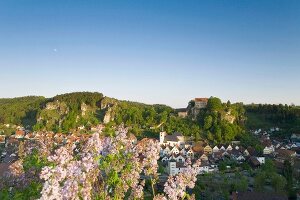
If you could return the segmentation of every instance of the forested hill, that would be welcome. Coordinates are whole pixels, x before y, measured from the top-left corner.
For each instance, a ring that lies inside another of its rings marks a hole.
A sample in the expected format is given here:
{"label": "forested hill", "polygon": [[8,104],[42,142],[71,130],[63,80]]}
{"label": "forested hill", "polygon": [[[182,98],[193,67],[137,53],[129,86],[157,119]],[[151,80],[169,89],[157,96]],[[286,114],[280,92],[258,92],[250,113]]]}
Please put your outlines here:
{"label": "forested hill", "polygon": [[274,127],[280,127],[283,131],[278,133],[282,135],[290,134],[294,132],[300,132],[300,107],[280,104],[279,105],[263,104],[252,104],[250,105],[246,105],[245,107],[247,119],[246,127],[249,129],[259,129],[257,128],[268,129]]}
{"label": "forested hill", "polygon": [[31,126],[35,124],[36,122],[36,116],[37,112],[41,109],[43,105],[47,100],[46,98],[38,96],[29,96],[27,97],[23,97],[8,99],[0,99],[0,124],[14,124],[27,126]]}
{"label": "forested hill", "polygon": [[210,98],[207,109],[203,109],[195,120],[190,115],[186,118],[180,118],[174,109],[165,105],[149,105],[137,102],[123,101],[103,96],[101,93],[81,92],[65,94],[56,96],[52,98],[36,97],[27,97],[12,99],[0,99],[1,120],[0,124],[7,124],[22,125],[30,129],[37,131],[50,131],[66,133],[70,131],[78,131],[83,132],[88,131],[91,127],[100,123],[110,124],[109,127],[123,123],[137,136],[143,137],[147,136],[158,137],[157,133],[163,130],[170,133],[176,131],[181,132],[185,135],[194,136],[196,140],[203,138],[207,138],[212,142],[226,142],[234,138],[239,134],[242,133],[243,127],[242,119],[244,119],[242,106],[235,104],[222,104],[218,98]]}
{"label": "forested hill", "polygon": [[[175,115],[174,111],[171,107],[163,105],[147,105],[142,103],[123,101],[103,96],[101,93],[81,92],[74,93],[58,95],[52,98],[36,97],[25,97],[10,99],[0,99],[0,127],[5,124],[20,125],[36,130],[44,130],[58,132],[66,132],[76,130],[80,127],[87,129],[92,126],[102,122],[116,124],[125,123],[126,126],[129,126],[134,133],[139,134],[145,129],[159,129],[167,120],[171,115]],[[190,125],[186,124],[184,128],[188,129]]]}
{"label": "forested hill", "polygon": [[[159,137],[157,133],[163,130],[169,132],[179,131],[186,135],[194,136],[195,140],[203,138],[212,143],[226,143],[233,139],[241,137],[245,132],[245,127],[250,129],[262,126],[262,122],[270,125],[279,124],[297,124],[299,117],[299,110],[288,106],[254,105],[245,106],[240,103],[232,104],[228,101],[227,103],[222,103],[220,99],[213,97],[209,98],[207,108],[203,109],[195,116],[189,115],[185,118],[180,118],[174,109],[165,105],[149,105],[137,102],[123,101],[107,97],[101,93],[83,92],[78,92],[59,95],[52,98],[38,97],[33,96],[9,99],[0,99],[0,132],[3,130],[4,124],[20,125],[36,131],[41,130],[67,133],[74,130],[84,132],[90,129],[91,127],[100,123],[106,123],[109,127],[123,123],[137,136],[143,137],[148,136],[154,136]],[[10,132],[5,129],[5,134],[9,134],[15,129],[11,128]]]}

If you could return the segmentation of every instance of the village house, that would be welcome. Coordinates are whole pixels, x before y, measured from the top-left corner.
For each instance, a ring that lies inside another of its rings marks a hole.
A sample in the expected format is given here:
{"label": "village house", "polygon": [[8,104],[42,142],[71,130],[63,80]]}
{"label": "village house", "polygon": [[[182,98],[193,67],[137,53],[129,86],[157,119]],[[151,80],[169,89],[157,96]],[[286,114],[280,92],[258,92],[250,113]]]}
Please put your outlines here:
{"label": "village house", "polygon": [[173,176],[179,173],[184,171],[186,168],[187,167],[183,164],[185,163],[177,162],[175,160],[171,160],[168,162],[167,171],[169,174],[169,175]]}
{"label": "village house", "polygon": [[219,150],[224,151],[226,151],[226,148],[224,146],[226,145],[221,145],[223,144],[219,145],[217,146],[219,146]]}
{"label": "village house", "polygon": [[204,147],[204,153],[207,154],[212,154],[213,150],[208,144]]}
{"label": "village house", "polygon": [[275,149],[270,140],[265,140],[262,142],[263,148],[264,146],[263,153],[263,154],[267,155],[272,154],[275,150]]}
{"label": "village house", "polygon": [[265,164],[265,157],[256,157],[256,158],[260,163],[260,165]]}
{"label": "village house", "polygon": [[194,158],[194,153],[191,147],[187,152],[186,155],[188,158]]}
{"label": "village house", "polygon": [[265,146],[263,150],[263,154],[266,155],[272,154],[274,151],[274,147],[272,146]]}
{"label": "village house", "polygon": [[209,173],[210,169],[208,162],[201,162],[201,164],[199,168],[199,172],[200,174]]}
{"label": "village house", "polygon": [[162,157],[166,155],[170,155],[171,153],[170,154],[171,151],[169,147],[170,146],[162,145],[161,144],[160,153],[161,158]]}
{"label": "village house", "polygon": [[229,144],[226,150],[227,151],[232,151],[233,149],[234,148],[230,145]]}
{"label": "village house", "polygon": [[171,151],[172,154],[177,154],[175,155],[179,154],[179,147],[178,146],[174,146]]}
{"label": "village house", "polygon": [[300,147],[295,147],[291,149],[291,150],[296,152],[296,156],[299,157],[300,157]]}
{"label": "village house", "polygon": [[219,152],[220,150],[218,146],[217,145],[213,147],[212,152],[215,153]]}
{"label": "village house", "polygon": [[232,159],[238,161],[238,162],[242,162],[246,160],[242,152],[241,152],[237,150],[232,150],[231,152],[230,150],[230,155]]}
{"label": "village house", "polygon": [[25,131],[23,130],[17,130],[15,133],[15,138],[20,139],[24,138],[25,136]]}
{"label": "village house", "polygon": [[284,162],[285,160],[289,160],[295,157],[296,157],[296,152],[291,150],[283,149],[277,149],[275,153],[276,155],[276,160],[281,161],[279,162]]}
{"label": "village house", "polygon": [[180,146],[184,146],[185,144],[185,139],[183,135],[181,134],[183,133],[176,132],[171,135],[169,135],[165,132],[160,132],[160,144],[168,145],[172,146],[172,147],[177,145]]}
{"label": "village house", "polygon": [[201,161],[208,161],[208,156],[207,155],[203,153],[200,157]]}
{"label": "village house", "polygon": [[194,158],[194,150],[193,152],[192,147],[190,147],[184,148],[186,147],[181,148],[181,147],[177,145],[172,147],[173,146],[167,145],[161,145],[160,153],[160,157],[163,157],[173,155],[179,155],[179,154],[188,158]]}
{"label": "village house", "polygon": [[291,135],[291,141],[296,142],[300,142],[300,134],[297,134],[295,133]]}
{"label": "village house", "polygon": [[252,155],[248,161],[251,167],[252,166],[254,168],[256,168],[260,166],[261,164],[257,158],[253,156]]}
{"label": "village house", "polygon": [[244,150],[244,155],[251,156],[257,156],[257,150],[256,152],[255,148],[254,148],[250,146],[249,147],[248,146],[246,150]]}

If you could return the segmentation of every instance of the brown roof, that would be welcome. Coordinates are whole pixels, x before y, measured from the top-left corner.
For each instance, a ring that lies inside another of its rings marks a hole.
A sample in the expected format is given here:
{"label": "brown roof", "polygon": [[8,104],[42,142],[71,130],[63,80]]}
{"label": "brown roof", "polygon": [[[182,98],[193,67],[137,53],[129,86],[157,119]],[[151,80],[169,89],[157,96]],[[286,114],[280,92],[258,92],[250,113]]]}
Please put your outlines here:
{"label": "brown roof", "polygon": [[17,130],[15,134],[16,135],[24,136],[25,135],[25,131],[21,130]]}
{"label": "brown roof", "polygon": [[208,98],[195,98],[195,102],[208,102]]}
{"label": "brown roof", "polygon": [[3,142],[5,142],[5,135],[0,135],[0,143]]}
{"label": "brown roof", "polygon": [[192,148],[193,151],[196,152],[200,152],[204,150],[203,144],[199,142],[197,142],[197,144],[196,142]]}
{"label": "brown roof", "polygon": [[253,156],[257,154],[256,150],[252,147],[250,145],[247,149],[247,150],[251,156]]}
{"label": "brown roof", "polygon": [[290,157],[295,154],[295,151],[284,149],[279,149],[275,151],[278,153],[278,156],[285,157]]}
{"label": "brown roof", "polygon": [[259,166],[260,164],[260,162],[256,159],[258,158],[251,156],[253,157],[250,157],[249,161],[252,166],[255,167]]}
{"label": "brown roof", "polygon": [[263,146],[266,147],[270,147],[272,144],[271,140],[264,140],[262,143]]}

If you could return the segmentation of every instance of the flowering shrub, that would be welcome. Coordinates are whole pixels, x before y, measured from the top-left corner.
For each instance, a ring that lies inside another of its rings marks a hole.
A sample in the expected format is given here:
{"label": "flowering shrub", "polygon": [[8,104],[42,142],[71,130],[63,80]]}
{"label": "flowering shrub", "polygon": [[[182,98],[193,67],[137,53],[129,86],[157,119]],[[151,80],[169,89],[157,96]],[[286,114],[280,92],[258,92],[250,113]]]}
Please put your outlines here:
{"label": "flowering shrub", "polygon": [[[92,199],[107,200],[129,199],[134,200],[144,199],[145,180],[149,180],[151,184],[152,194],[153,199],[158,200],[162,200],[193,199],[194,197],[186,193],[186,188],[194,188],[200,162],[192,164],[189,160],[186,164],[186,170],[175,176],[170,176],[164,186],[164,194],[157,194],[155,184],[159,180],[158,173],[158,163],[160,146],[157,140],[145,138],[137,144],[133,144],[131,140],[127,138],[127,134],[128,130],[122,126],[120,126],[113,137],[105,137],[98,133],[93,134],[84,144],[70,146],[62,146],[52,151],[43,147],[41,155],[48,155],[46,160],[38,158],[35,150],[31,150],[32,160],[25,159],[27,164],[25,168],[28,168],[28,163],[34,162],[38,164],[38,169],[42,168],[39,177],[41,182],[43,182],[40,199],[43,200],[60,200],[79,199],[88,200]],[[19,175],[22,179],[24,171],[20,170],[22,163],[16,163],[14,167],[21,173]]]}

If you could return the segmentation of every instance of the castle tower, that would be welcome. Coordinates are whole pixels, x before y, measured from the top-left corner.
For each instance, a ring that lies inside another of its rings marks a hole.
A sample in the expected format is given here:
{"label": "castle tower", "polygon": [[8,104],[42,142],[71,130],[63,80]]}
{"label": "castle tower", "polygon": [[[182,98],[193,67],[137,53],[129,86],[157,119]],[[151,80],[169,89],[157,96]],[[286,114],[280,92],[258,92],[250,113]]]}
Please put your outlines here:
{"label": "castle tower", "polygon": [[160,144],[163,144],[164,143],[164,139],[166,134],[166,132],[160,132]]}

